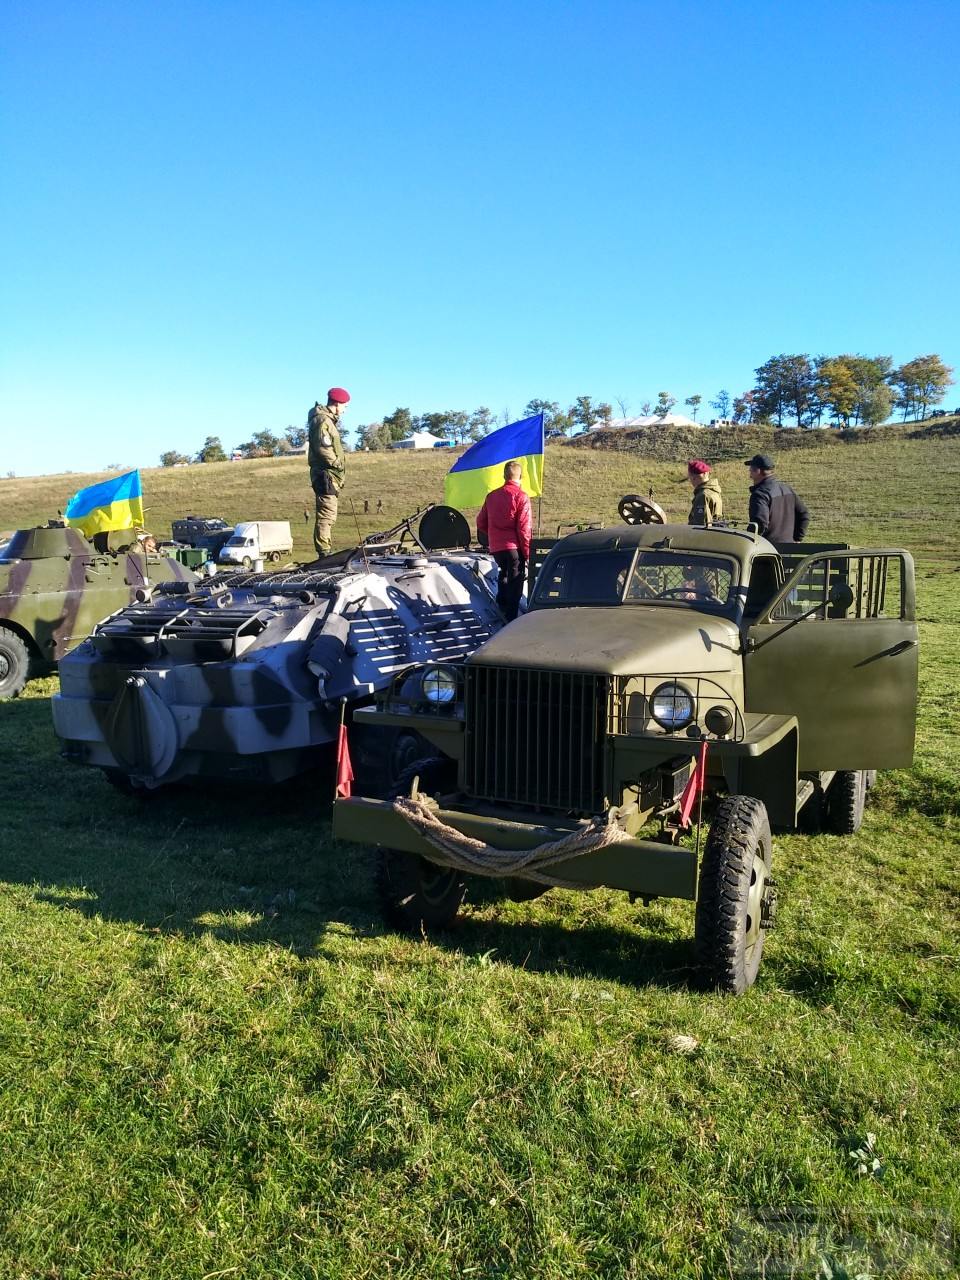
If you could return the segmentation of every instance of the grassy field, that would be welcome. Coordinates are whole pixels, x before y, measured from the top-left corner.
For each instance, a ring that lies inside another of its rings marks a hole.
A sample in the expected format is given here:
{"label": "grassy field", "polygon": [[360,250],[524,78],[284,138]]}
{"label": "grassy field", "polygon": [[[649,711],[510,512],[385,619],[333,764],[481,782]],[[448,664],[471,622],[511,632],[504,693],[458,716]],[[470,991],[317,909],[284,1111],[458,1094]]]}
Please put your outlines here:
{"label": "grassy field", "polygon": [[[956,540],[960,439],[917,441],[880,433],[867,445],[814,447],[784,456],[784,474],[807,498],[817,535],[911,547],[917,556],[922,642],[917,768],[882,776],[861,833],[852,839],[777,837],[773,847],[782,908],[754,989],[736,1001],[698,992],[692,967],[692,907],[677,902],[632,907],[621,894],[557,892],[523,905],[480,891],[448,937],[425,943],[386,933],[375,906],[370,852],[331,843],[326,778],[268,792],[175,792],[141,805],[59,759],[49,717],[50,678],[0,710],[5,815],[0,860],[0,1278],[79,1277],[505,1277],[956,1276],[960,1201],[960,783],[958,779],[960,592]],[[291,516],[306,550],[304,462],[267,461],[144,473],[154,528],[187,511],[249,518]],[[653,489],[668,511],[684,512],[683,466],[565,448],[548,453],[544,524],[613,515],[618,494]],[[442,456],[352,457],[348,495],[383,499],[390,519],[441,493]],[[83,477],[0,481],[0,526],[9,527],[51,515]],[[741,464],[719,468],[733,508],[747,491]]]}

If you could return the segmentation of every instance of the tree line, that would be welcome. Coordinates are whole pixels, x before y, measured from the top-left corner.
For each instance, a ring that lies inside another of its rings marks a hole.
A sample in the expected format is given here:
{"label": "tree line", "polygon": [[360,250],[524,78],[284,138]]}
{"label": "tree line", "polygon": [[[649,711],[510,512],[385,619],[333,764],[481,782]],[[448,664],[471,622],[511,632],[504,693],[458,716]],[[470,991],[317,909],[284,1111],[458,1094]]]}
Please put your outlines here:
{"label": "tree line", "polygon": [[[918,421],[944,399],[954,371],[937,354],[922,355],[895,367],[891,356],[782,354],[771,357],[755,370],[755,385],[737,396],[722,388],[708,403],[719,420],[745,424],[793,425],[799,428],[821,427],[825,419],[837,427],[872,426],[886,421],[895,410]],[[358,449],[374,451],[386,449],[417,431],[427,431],[453,444],[472,442],[515,419],[508,407],[495,414],[483,405],[473,411],[451,410],[413,414],[409,408],[399,407],[379,421],[354,427]],[[613,406],[605,401],[584,394],[564,409],[558,401],[530,399],[518,416],[524,418],[543,413],[547,438],[555,438],[613,421]],[[307,438],[307,428],[289,426],[282,435],[262,429],[232,451],[244,458],[283,456],[303,447]],[[193,462],[221,462],[229,458],[219,436],[209,436],[194,457],[170,449],[160,456],[163,467]],[[639,404],[639,415],[666,419],[679,401],[668,391],[659,391],[656,400]],[[704,399],[700,393],[683,400],[696,423]],[[630,417],[630,404],[623,396],[613,397],[623,419]],[[342,431],[346,448],[352,448],[346,430]]]}

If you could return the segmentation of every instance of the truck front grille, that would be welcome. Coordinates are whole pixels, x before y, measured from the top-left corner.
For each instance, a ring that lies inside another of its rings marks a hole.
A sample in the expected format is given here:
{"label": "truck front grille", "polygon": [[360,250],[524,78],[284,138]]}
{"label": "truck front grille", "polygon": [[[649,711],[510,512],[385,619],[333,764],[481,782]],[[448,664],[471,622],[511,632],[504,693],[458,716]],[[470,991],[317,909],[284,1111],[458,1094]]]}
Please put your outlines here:
{"label": "truck front grille", "polygon": [[466,783],[471,796],[492,801],[523,804],[584,815],[596,814],[606,806],[603,791],[603,750],[607,721],[608,679],[596,674],[528,670],[467,665],[466,670]]}

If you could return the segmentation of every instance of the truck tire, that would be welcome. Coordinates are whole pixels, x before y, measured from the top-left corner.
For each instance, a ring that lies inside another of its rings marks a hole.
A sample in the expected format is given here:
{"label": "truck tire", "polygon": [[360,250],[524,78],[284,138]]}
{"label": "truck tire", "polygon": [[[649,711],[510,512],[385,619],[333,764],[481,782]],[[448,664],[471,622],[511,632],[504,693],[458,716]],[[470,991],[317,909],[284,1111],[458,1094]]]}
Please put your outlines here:
{"label": "truck tire", "polygon": [[732,795],[722,800],[711,823],[699,874],[695,930],[695,946],[704,981],[708,986],[728,994],[741,994],[753,984],[760,964],[765,937],[775,909],[774,885],[770,875],[772,845],[769,820],[764,804],[753,797]]}
{"label": "truck tire", "polygon": [[20,695],[29,678],[30,656],[25,642],[15,631],[5,626],[0,626],[0,700],[12,699]]}
{"label": "truck tire", "polygon": [[280,562],[281,555],[279,551],[274,551],[269,554],[269,560],[274,563]]}
{"label": "truck tire", "polygon": [[248,556],[243,556],[241,563],[243,569],[248,570],[252,567],[252,559]]}
{"label": "truck tire", "polygon": [[[418,935],[447,928],[455,921],[465,896],[466,886],[462,873],[455,869],[440,867],[414,853],[382,848],[376,878],[376,887],[383,915],[391,926],[401,931]],[[419,776],[424,790],[428,792],[444,786],[449,781],[452,762],[437,757],[417,761],[407,769],[398,781],[395,795],[408,795],[415,776]]]}
{"label": "truck tire", "polygon": [[868,784],[866,771],[837,771],[828,792],[827,803],[827,829],[834,834],[847,836],[856,834],[862,825]]}

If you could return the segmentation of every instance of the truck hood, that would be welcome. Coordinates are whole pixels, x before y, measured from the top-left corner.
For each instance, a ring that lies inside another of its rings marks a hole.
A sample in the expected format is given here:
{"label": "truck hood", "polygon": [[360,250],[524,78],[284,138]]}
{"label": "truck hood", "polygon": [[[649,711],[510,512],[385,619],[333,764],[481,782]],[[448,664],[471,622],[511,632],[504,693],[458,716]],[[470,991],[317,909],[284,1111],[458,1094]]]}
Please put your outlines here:
{"label": "truck hood", "polygon": [[593,672],[613,675],[656,674],[675,675],[726,672],[739,665],[741,649],[739,631],[729,620],[682,608],[630,605],[605,608],[543,608],[519,617],[477,650],[468,661],[473,665]]}

